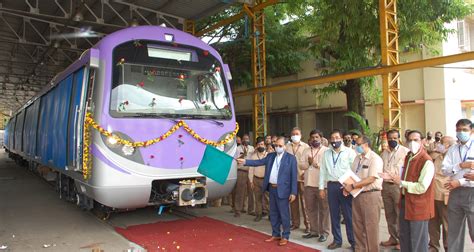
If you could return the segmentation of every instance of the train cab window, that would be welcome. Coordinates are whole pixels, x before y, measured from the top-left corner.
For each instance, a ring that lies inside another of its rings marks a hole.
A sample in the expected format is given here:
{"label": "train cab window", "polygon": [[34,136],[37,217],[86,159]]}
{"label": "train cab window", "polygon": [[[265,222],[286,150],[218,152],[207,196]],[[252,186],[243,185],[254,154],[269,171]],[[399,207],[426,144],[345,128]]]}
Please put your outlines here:
{"label": "train cab window", "polygon": [[172,46],[168,43],[164,43],[153,41],[132,41],[117,46],[113,52],[114,63],[110,107],[110,114],[114,117],[159,117],[182,118],[215,119],[230,120],[232,115],[229,98],[229,93],[220,62],[208,52],[198,48],[178,45]]}

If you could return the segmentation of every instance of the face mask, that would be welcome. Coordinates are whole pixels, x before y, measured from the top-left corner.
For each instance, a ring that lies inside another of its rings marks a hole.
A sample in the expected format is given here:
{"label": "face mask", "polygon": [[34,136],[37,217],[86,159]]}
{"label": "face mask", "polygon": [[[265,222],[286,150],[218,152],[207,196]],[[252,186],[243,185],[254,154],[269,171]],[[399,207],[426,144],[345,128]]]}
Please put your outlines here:
{"label": "face mask", "polygon": [[245,141],[242,141],[242,144],[245,146],[249,145],[251,143],[247,140],[243,140]]}
{"label": "face mask", "polygon": [[317,148],[321,145],[321,142],[317,141],[312,141],[311,143],[312,147]]}
{"label": "face mask", "polygon": [[427,136],[427,140],[431,140],[433,138],[431,136]]}
{"label": "face mask", "polygon": [[301,138],[301,135],[295,135],[291,136],[291,138],[292,142],[296,143],[300,142]]}
{"label": "face mask", "polygon": [[436,151],[440,153],[444,153],[446,148],[445,147],[443,144],[438,144],[436,147]]}
{"label": "face mask", "polygon": [[355,145],[356,143],[355,139],[354,141],[353,139],[351,142],[352,145]]}
{"label": "face mask", "polygon": [[421,146],[418,142],[412,141],[410,141],[409,144],[409,148],[412,153],[416,154],[419,150]]}
{"label": "face mask", "polygon": [[344,144],[347,146],[348,146],[353,142],[350,140],[344,140]]}
{"label": "face mask", "polygon": [[335,149],[337,149],[341,146],[342,142],[343,141],[338,141],[334,142],[331,142],[331,146]]}
{"label": "face mask", "polygon": [[259,152],[264,152],[265,151],[265,147],[258,147],[257,150]]}
{"label": "face mask", "polygon": [[397,147],[398,143],[396,140],[389,140],[388,143],[389,147],[393,149]]}
{"label": "face mask", "polygon": [[357,145],[355,149],[357,153],[362,154],[365,152],[362,146],[358,145]]}
{"label": "face mask", "polygon": [[237,146],[240,146],[241,144],[242,143],[237,143]]}
{"label": "face mask", "polygon": [[275,149],[276,153],[281,154],[284,152],[284,148],[282,147],[276,147]]}
{"label": "face mask", "polygon": [[435,137],[435,141],[438,142],[439,142],[441,138],[439,137]]}
{"label": "face mask", "polygon": [[460,131],[462,132],[458,132],[457,131],[456,136],[461,142],[467,142],[470,138],[470,133],[472,132],[466,132]]}

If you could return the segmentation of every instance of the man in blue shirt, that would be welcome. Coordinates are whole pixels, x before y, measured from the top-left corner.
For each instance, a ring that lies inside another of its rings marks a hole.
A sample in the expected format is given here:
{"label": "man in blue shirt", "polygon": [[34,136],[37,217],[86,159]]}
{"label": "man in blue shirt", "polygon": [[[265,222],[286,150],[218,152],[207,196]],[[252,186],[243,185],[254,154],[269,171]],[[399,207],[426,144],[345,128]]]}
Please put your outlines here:
{"label": "man in blue shirt", "polygon": [[279,241],[279,245],[282,246],[287,245],[290,233],[290,203],[296,199],[297,191],[297,162],[295,157],[285,151],[285,141],[284,137],[279,137],[275,144],[275,152],[268,154],[265,158],[258,160],[238,159],[237,162],[242,165],[249,166],[259,166],[266,165],[262,190],[269,191],[270,200],[270,219],[272,226],[272,237],[266,240],[266,242]]}
{"label": "man in blue shirt", "polygon": [[347,196],[343,195],[342,185],[338,182],[339,178],[349,171],[356,156],[355,151],[342,145],[342,133],[338,130],[333,130],[330,135],[330,148],[325,152],[321,162],[319,186],[320,190],[320,196],[323,200],[328,194],[328,199],[331,221],[331,227],[334,240],[328,247],[330,250],[342,247],[342,239],[340,223],[340,210],[342,207],[342,211],[346,224],[346,230],[348,241],[354,249],[355,243],[352,227],[352,195]]}

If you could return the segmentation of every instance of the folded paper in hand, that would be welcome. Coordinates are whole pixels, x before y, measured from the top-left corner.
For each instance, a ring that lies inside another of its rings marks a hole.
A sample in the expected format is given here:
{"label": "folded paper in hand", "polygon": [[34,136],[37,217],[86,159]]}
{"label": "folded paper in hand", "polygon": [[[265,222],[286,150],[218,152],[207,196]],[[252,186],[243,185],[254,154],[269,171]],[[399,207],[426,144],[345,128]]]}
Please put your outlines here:
{"label": "folded paper in hand", "polygon": [[[350,185],[360,181],[362,180],[351,170],[348,170],[344,175],[340,177],[338,181],[342,184],[345,185]],[[359,194],[365,190],[365,187],[361,187],[363,188],[357,188],[351,191],[350,193],[354,198],[358,196]]]}

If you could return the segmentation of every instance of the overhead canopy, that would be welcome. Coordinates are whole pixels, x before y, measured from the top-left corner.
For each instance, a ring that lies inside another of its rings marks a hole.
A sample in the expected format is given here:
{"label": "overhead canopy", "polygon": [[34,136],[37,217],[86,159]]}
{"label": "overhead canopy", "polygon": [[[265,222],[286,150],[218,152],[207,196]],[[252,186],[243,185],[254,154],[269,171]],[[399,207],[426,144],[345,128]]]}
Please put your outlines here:
{"label": "overhead canopy", "polygon": [[[89,48],[101,38],[92,35],[101,36],[132,25],[164,25],[178,29],[182,29],[185,20],[198,20],[212,15],[234,4],[243,3],[253,4],[254,0],[120,0],[45,0],[38,1],[31,0],[1,0],[0,6],[0,112],[6,112],[15,109],[24,103],[37,92],[55,75],[79,57],[84,50]],[[83,38],[72,38],[67,35],[82,33]]]}

